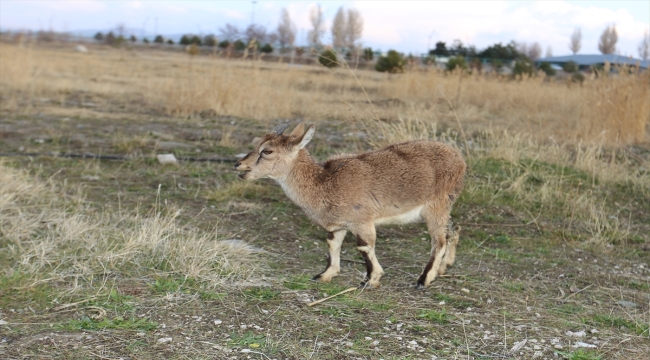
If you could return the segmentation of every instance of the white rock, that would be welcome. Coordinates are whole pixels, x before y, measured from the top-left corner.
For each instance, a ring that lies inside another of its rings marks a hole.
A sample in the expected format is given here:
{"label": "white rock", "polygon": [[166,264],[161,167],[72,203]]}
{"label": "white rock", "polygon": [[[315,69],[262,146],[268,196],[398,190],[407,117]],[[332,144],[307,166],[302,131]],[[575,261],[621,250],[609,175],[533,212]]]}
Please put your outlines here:
{"label": "white rock", "polygon": [[470,293],[470,290],[469,290],[465,288],[461,288],[461,291],[465,293]]}
{"label": "white rock", "polygon": [[171,337],[167,337],[165,338],[161,338],[156,341],[159,343],[165,343],[173,341]]}
{"label": "white rock", "polygon": [[592,344],[581,342],[577,342],[572,346],[575,348],[597,348],[597,346]]}
{"label": "white rock", "polygon": [[567,336],[578,337],[584,337],[586,336],[586,332],[585,331],[581,331],[575,332],[567,331],[566,334]]}
{"label": "white rock", "polygon": [[0,320],[0,325],[7,325],[8,323],[8,322],[4,320]]}
{"label": "white rock", "polygon": [[178,162],[174,154],[158,154],[156,156],[159,163],[164,165],[169,164],[177,164]]}
{"label": "white rock", "polygon": [[600,332],[596,329],[591,329],[591,331],[589,331],[593,334],[598,333]]}
{"label": "white rock", "polygon": [[510,349],[509,353],[514,353],[518,351],[526,344],[527,340],[528,339],[525,339],[519,342],[516,342],[512,348]]}
{"label": "white rock", "polygon": [[76,51],[82,53],[88,53],[88,49],[83,45],[77,45],[75,48]]}

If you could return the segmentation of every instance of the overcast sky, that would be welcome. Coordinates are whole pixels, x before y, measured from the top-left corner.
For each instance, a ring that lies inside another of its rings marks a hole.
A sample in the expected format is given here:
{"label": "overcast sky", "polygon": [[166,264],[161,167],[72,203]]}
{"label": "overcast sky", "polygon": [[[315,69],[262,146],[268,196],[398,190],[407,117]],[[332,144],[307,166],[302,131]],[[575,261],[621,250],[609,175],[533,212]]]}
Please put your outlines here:
{"label": "overcast sky", "polygon": [[[583,42],[582,54],[598,54],[598,38],[607,25],[616,25],[619,36],[617,48],[621,54],[638,57],[637,47],[650,27],[650,0],[635,1],[419,1],[415,2],[395,1],[321,1],[327,24],[325,43],[331,40],[329,29],[334,15],[339,7],[359,9],[364,19],[363,45],[383,50],[394,49],[403,52],[422,53],[438,41],[450,43],[459,38],[463,43],[475,45],[480,49],[497,42],[507,43],[511,40],[522,42],[539,42],[545,50],[550,45],[555,56],[568,54],[568,39],[576,26],[582,28]],[[75,32],[91,30],[106,30],[122,23],[139,37],[143,32],[151,36],[156,30],[163,34],[195,33],[199,34],[218,33],[218,29],[228,22],[243,28],[253,21],[270,29],[276,29],[282,7],[287,8],[298,29],[298,45],[306,44],[306,34],[309,29],[309,11],[318,2],[304,1],[259,1],[253,6],[251,1],[139,1],[79,0],[56,1],[0,0],[0,29],[50,29]]]}

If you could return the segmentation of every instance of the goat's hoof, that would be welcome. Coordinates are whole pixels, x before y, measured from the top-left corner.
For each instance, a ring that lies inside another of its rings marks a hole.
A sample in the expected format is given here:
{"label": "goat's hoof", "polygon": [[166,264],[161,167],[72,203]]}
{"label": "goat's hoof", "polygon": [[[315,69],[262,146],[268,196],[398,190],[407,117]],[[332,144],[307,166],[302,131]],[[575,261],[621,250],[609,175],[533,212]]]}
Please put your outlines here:
{"label": "goat's hoof", "polygon": [[314,276],[310,279],[312,280],[310,281],[319,282],[321,281],[322,274],[318,274]]}
{"label": "goat's hoof", "polygon": [[426,286],[426,285],[423,284],[425,283],[420,283],[419,281],[416,285],[416,289],[419,290],[425,290]]}

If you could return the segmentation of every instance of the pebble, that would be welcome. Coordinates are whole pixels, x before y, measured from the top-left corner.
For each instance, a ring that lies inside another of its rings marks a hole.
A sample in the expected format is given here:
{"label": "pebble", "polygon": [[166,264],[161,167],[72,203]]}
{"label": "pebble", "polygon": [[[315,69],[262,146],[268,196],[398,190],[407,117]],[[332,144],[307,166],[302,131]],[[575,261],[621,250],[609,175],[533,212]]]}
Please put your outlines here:
{"label": "pebble", "polygon": [[173,341],[171,337],[167,337],[165,338],[161,338],[156,341],[159,343],[165,343]]}

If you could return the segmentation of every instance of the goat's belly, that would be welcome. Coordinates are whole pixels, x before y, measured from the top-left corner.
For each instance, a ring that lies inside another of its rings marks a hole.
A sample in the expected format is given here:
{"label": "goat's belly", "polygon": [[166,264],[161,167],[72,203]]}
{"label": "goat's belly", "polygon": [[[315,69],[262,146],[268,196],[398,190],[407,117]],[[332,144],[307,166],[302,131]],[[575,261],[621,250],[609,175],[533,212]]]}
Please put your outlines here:
{"label": "goat's belly", "polygon": [[379,218],[375,220],[375,225],[390,224],[403,224],[421,221],[422,219],[421,214],[422,206],[421,206],[404,213],[399,214],[386,217]]}

